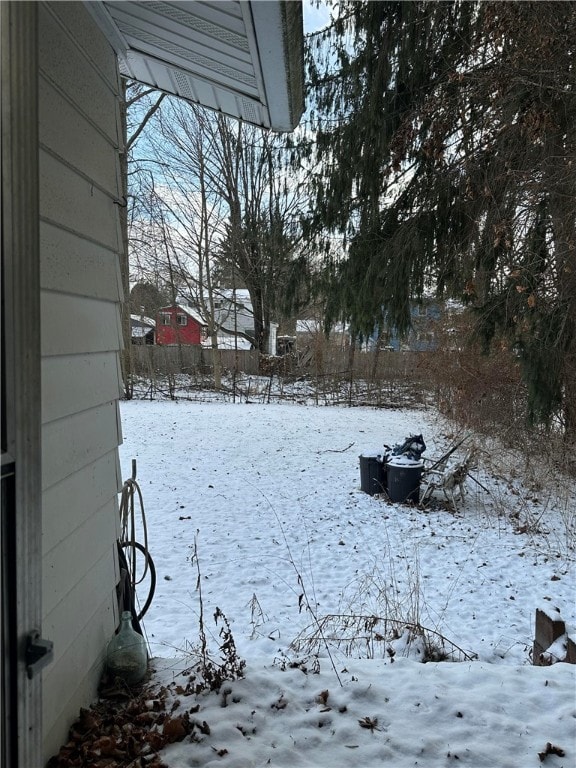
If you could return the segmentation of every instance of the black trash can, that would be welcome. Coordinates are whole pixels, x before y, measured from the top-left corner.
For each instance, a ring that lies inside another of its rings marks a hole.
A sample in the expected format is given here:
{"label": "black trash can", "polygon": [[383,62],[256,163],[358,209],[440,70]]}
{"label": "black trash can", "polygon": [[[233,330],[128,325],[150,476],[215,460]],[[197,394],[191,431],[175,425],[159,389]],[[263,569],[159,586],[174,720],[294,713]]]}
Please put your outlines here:
{"label": "black trash can", "polygon": [[393,460],[386,465],[387,475],[387,491],[390,501],[395,502],[412,502],[418,505],[420,498],[420,482],[423,470],[423,462],[417,462],[412,463],[404,462],[395,463]]}
{"label": "black trash can", "polygon": [[361,490],[370,495],[386,492],[386,470],[382,455],[376,454],[359,456],[360,464]]}

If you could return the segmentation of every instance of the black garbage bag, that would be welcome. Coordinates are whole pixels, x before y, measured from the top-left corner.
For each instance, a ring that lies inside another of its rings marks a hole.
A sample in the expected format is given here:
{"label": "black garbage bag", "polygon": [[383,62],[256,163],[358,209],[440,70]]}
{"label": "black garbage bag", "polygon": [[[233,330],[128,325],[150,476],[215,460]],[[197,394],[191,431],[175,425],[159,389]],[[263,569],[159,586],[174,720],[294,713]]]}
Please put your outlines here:
{"label": "black garbage bag", "polygon": [[403,443],[395,445],[392,451],[392,456],[398,456],[403,455],[415,461],[419,461],[426,448],[426,447],[422,434],[407,437]]}

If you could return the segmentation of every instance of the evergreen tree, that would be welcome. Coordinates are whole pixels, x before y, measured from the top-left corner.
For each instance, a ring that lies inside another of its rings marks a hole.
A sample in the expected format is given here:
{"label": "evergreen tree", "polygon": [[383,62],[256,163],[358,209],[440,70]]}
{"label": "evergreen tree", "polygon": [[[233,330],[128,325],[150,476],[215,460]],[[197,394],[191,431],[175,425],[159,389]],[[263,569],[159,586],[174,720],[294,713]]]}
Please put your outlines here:
{"label": "evergreen tree", "polygon": [[530,414],[534,420],[548,422],[560,409],[568,435],[576,434],[576,237],[575,228],[576,6],[574,2],[344,2],[334,6],[335,20],[327,30],[310,41],[308,56],[313,140],[300,146],[300,161],[308,164],[315,205],[307,227],[318,239],[336,233],[345,241],[345,258],[328,257],[326,267],[331,289],[328,321],[344,314],[358,332],[370,333],[383,322],[383,311],[400,330],[409,328],[409,299],[421,297],[427,288],[461,297],[476,309],[479,329],[487,345],[503,332],[521,357],[530,396]]}
{"label": "evergreen tree", "polygon": [[155,319],[159,309],[170,304],[171,300],[170,293],[168,290],[160,288],[152,282],[144,281],[140,281],[133,286],[130,293],[129,305],[131,314],[142,315]]}

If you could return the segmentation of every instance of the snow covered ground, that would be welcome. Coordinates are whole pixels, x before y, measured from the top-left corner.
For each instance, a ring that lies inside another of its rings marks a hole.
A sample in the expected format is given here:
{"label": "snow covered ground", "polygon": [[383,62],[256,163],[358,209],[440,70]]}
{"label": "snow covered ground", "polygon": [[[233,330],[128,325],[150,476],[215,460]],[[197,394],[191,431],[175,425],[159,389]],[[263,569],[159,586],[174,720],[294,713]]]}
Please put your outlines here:
{"label": "snow covered ground", "polygon": [[[121,451],[123,476],[128,479],[134,458],[144,499],[150,549],[159,575],[154,600],[143,622],[153,658],[154,678],[178,717],[185,715],[190,735],[161,752],[167,766],[279,767],[420,766],[431,768],[456,764],[476,768],[523,768],[542,764],[566,768],[576,766],[575,665],[533,667],[530,660],[536,607],[559,607],[570,633],[576,631],[574,517],[567,486],[541,488],[538,478],[517,478],[482,453],[463,506],[453,515],[440,498],[426,511],[372,497],[360,490],[359,455],[402,442],[407,435],[422,433],[428,447],[424,457],[436,460],[459,437],[431,411],[399,411],[278,404],[132,401],[122,403],[124,442]],[[202,614],[210,653],[218,659],[222,619],[217,626],[212,618],[217,606],[229,621],[238,656],[246,662],[243,678],[225,684],[219,693],[191,694],[186,671],[197,661],[200,607],[197,581],[201,586]],[[459,663],[420,660],[442,654]]]}

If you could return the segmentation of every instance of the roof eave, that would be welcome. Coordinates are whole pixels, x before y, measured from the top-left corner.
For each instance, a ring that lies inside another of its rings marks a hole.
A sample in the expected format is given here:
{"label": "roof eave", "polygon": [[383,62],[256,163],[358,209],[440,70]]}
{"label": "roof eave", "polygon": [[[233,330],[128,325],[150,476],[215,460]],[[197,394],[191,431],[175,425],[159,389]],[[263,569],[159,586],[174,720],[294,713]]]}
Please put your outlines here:
{"label": "roof eave", "polygon": [[[278,2],[249,2],[256,36],[260,63],[269,110],[274,123],[271,127],[278,131],[291,131],[297,126],[302,115],[304,107],[303,68],[303,27],[302,6],[300,2],[289,2],[282,0]],[[274,30],[274,34],[270,34],[270,30]]]}
{"label": "roof eave", "polygon": [[291,131],[297,126],[304,108],[303,89],[303,30],[301,1],[276,0],[260,2],[253,0],[210,0],[200,3],[189,0],[177,2],[148,2],[108,0],[84,1],[118,56],[122,75],[187,100],[256,125],[278,131]]}

